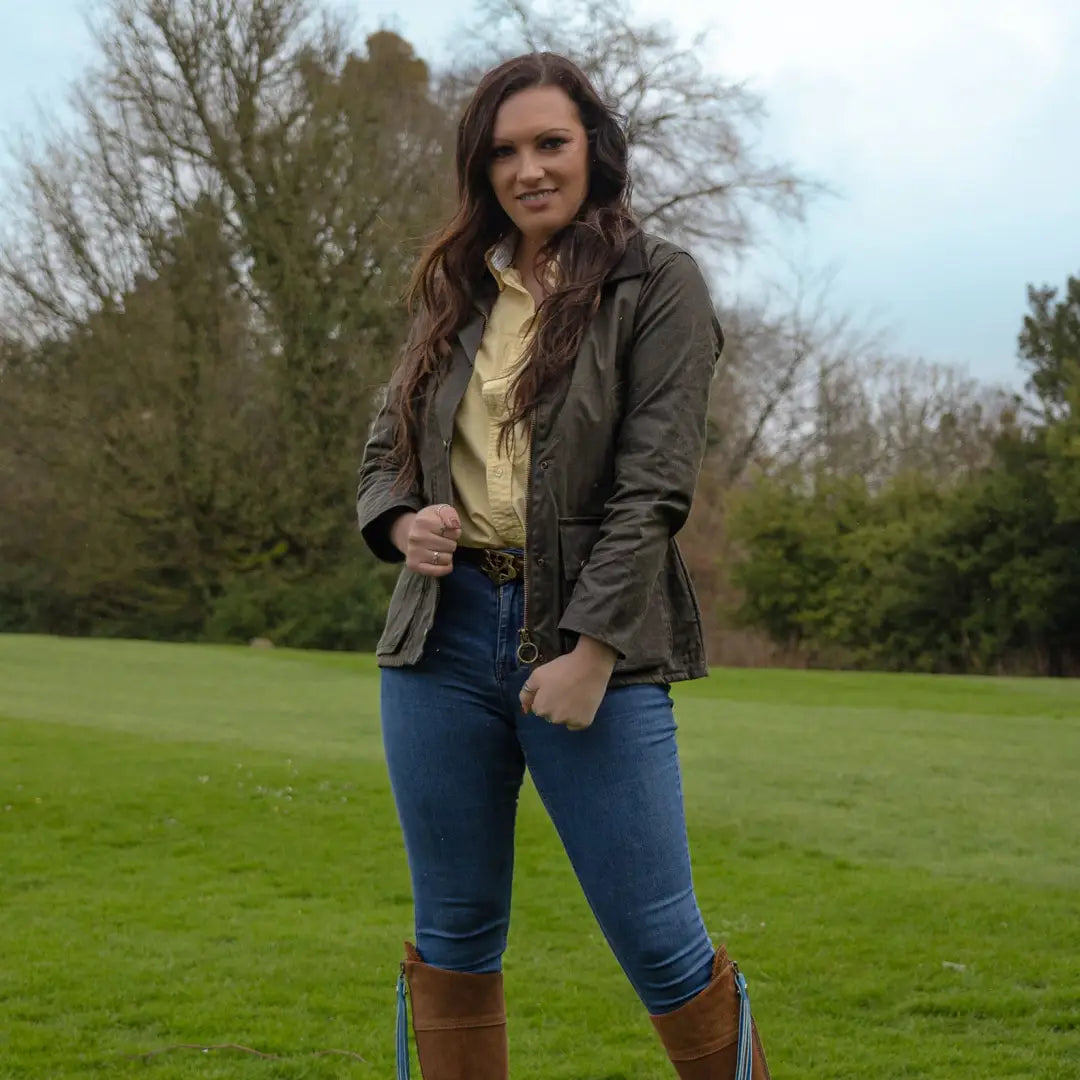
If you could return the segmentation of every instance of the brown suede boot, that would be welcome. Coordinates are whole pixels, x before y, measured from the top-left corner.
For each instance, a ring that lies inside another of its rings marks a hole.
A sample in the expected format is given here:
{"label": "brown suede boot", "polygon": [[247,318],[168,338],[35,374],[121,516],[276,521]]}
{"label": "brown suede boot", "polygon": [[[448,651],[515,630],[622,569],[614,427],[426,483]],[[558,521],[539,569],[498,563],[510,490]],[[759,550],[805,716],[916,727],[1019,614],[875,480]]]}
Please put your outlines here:
{"label": "brown suede boot", "polygon": [[414,946],[407,942],[404,971],[409,990],[413,1027],[423,1080],[508,1080],[508,1051],[506,1033],[506,1017],[502,973],[474,974],[452,972],[425,964]]}
{"label": "brown suede boot", "polygon": [[[711,981],[705,989],[674,1012],[650,1018],[681,1080],[736,1080],[740,1005],[740,997],[736,983],[736,970],[722,945],[716,953]],[[752,1021],[751,1044],[752,1080],[771,1080],[756,1026]]]}

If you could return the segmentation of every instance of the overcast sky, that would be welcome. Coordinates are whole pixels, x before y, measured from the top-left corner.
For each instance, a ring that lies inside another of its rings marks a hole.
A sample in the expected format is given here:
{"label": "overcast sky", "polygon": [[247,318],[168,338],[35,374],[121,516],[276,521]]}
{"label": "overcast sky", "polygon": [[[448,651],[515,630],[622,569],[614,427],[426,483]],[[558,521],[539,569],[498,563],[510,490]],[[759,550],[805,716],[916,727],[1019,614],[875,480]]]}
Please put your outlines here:
{"label": "overcast sky", "polygon": [[[832,186],[839,196],[817,201],[805,229],[786,228],[774,241],[784,255],[809,268],[835,267],[834,303],[888,331],[895,351],[959,365],[979,377],[1020,382],[1014,348],[1028,282],[1060,284],[1080,270],[1080,0],[815,0],[715,0],[637,0],[638,11],[667,18],[687,33],[712,25],[709,65],[732,79],[745,80],[764,97],[771,115],[761,137],[765,148]],[[64,87],[91,55],[82,17],[88,0],[0,0],[0,131],[33,124],[35,101],[52,110],[62,103]],[[428,0],[364,0],[352,6],[365,26],[388,24],[409,38],[423,56],[440,56],[469,6]]]}

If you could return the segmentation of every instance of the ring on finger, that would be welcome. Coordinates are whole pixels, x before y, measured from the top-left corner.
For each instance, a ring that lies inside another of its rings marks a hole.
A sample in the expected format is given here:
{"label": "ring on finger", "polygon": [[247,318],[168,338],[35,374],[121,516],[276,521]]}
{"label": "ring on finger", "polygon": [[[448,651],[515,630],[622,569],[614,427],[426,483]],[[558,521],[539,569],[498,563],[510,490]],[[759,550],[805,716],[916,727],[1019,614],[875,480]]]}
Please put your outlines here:
{"label": "ring on finger", "polygon": [[436,566],[440,566],[440,553],[436,551],[437,552],[432,552],[431,559],[432,564]]}

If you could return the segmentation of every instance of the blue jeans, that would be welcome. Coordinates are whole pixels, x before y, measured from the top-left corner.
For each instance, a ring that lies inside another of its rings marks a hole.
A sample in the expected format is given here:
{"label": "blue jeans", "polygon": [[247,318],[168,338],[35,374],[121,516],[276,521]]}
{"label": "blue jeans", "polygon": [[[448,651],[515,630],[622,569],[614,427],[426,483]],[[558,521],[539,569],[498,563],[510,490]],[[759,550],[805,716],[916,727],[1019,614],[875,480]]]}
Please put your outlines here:
{"label": "blue jeans", "polygon": [[438,612],[420,663],[412,667],[381,670],[381,707],[385,751],[412,878],[417,946],[426,963],[449,970],[482,973],[500,970],[509,927],[516,808],[526,766],[559,835],[601,930],[642,1002],[653,1015],[672,1011],[701,991],[710,980],[714,952],[693,891],[672,705],[667,686],[635,685],[608,690],[592,727],[576,733],[521,712],[518,696],[528,672],[515,658],[524,597],[519,582],[496,587],[476,566],[461,564],[442,581]]}

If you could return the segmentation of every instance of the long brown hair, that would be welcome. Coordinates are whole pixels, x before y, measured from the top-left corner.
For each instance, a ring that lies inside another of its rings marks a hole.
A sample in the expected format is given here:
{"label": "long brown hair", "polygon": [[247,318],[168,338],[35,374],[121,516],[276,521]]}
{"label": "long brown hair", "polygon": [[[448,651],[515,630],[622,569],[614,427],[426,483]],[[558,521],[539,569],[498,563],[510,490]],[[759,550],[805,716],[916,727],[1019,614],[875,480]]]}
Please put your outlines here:
{"label": "long brown hair", "polygon": [[637,226],[630,209],[631,184],[628,167],[628,144],[623,124],[573,62],[552,52],[525,54],[504,62],[484,75],[460,121],[457,135],[456,165],[459,205],[447,225],[434,237],[416,265],[408,295],[413,330],[390,384],[398,419],[392,458],[401,488],[409,488],[420,479],[417,406],[428,379],[438,378],[449,360],[456,331],[470,318],[474,298],[484,279],[486,253],[513,225],[499,204],[488,177],[496,115],[503,102],[518,92],[540,86],[560,86],[577,106],[588,140],[590,177],[585,201],[575,219],[547,242],[540,261],[559,266],[556,286],[538,308],[535,326],[511,393],[510,416],[502,435],[529,421],[545,393],[570,371],[588,322],[597,307],[605,278],[622,257]]}

